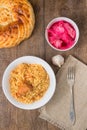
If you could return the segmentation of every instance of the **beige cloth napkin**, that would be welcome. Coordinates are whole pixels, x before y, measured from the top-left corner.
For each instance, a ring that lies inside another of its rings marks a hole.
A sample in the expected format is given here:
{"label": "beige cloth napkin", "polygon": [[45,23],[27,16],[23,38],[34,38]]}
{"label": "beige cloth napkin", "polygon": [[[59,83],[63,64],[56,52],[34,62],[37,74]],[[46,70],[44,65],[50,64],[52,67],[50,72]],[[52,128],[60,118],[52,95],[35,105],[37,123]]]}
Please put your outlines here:
{"label": "beige cloth napkin", "polygon": [[[86,130],[87,128],[87,66],[78,60],[73,57],[74,56],[69,56],[68,58],[62,67],[58,72],[56,76],[57,82],[56,90],[54,95],[52,99],[49,102],[49,103],[40,109],[40,113],[39,117],[46,120],[62,129],[63,130]],[[69,115],[70,107],[70,101],[71,97],[70,93],[70,89],[67,83],[66,77],[68,66],[75,66],[76,73],[75,74],[75,79],[74,92],[75,108],[76,116],[76,120],[75,125],[72,125],[70,119]]]}

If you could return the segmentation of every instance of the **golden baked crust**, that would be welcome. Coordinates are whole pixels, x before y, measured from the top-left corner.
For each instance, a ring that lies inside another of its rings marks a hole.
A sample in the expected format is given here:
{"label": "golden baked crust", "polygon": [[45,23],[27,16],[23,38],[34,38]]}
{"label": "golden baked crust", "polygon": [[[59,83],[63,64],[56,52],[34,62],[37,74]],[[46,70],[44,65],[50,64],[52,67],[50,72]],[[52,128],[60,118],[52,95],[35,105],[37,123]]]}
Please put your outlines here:
{"label": "golden baked crust", "polygon": [[35,18],[32,6],[31,5],[27,0],[0,0],[0,48],[7,48],[12,47],[17,45],[23,40],[29,37],[30,37],[31,34],[33,30],[35,22]]}

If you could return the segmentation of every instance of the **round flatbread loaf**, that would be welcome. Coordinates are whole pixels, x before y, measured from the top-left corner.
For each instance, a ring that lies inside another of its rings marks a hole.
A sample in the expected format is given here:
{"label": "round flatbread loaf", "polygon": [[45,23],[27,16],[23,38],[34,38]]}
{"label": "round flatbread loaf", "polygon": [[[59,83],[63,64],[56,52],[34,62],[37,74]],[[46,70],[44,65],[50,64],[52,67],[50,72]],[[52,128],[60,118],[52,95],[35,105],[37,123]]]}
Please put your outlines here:
{"label": "round flatbread loaf", "polygon": [[0,48],[9,48],[17,45],[22,41],[27,38],[29,38],[34,28],[35,20],[34,12],[32,7],[30,3],[26,0],[0,0]]}

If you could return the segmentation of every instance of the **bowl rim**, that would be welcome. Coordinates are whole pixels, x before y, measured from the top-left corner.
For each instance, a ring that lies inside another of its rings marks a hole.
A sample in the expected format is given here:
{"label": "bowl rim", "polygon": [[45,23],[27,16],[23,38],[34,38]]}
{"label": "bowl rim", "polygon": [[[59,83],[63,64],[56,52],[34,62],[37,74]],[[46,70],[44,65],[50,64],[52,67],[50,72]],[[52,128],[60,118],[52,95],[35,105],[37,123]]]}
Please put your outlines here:
{"label": "bowl rim", "polygon": [[[58,17],[53,19],[48,23],[47,27],[46,25],[45,33],[45,37],[48,44],[54,49],[58,51],[66,51],[70,50],[77,44],[79,37],[80,33],[79,35],[79,29],[76,23],[71,19],[67,17]],[[47,31],[55,22],[63,20],[71,24],[74,28],[76,32],[76,36],[74,44],[70,47],[66,49],[62,50],[63,49],[57,49],[56,47],[52,46],[52,45],[49,41],[48,36],[48,32]]]}
{"label": "bowl rim", "polygon": [[[41,107],[47,103],[48,103],[50,99],[51,99],[54,94],[56,87],[56,80],[54,72],[50,65],[44,60],[38,57],[34,56],[22,56],[24,57],[20,57],[10,63],[5,70],[3,75],[2,82],[2,89],[6,98],[7,98],[9,102],[18,108],[24,109],[27,110],[31,110],[36,109]],[[40,64],[44,67],[48,74],[50,79],[50,83],[49,87],[42,98],[39,100],[33,103],[29,104],[22,103],[17,101],[17,100],[13,98],[10,92],[9,79],[10,72],[19,64],[21,63],[28,63],[32,64],[30,63],[34,64],[32,63]]]}

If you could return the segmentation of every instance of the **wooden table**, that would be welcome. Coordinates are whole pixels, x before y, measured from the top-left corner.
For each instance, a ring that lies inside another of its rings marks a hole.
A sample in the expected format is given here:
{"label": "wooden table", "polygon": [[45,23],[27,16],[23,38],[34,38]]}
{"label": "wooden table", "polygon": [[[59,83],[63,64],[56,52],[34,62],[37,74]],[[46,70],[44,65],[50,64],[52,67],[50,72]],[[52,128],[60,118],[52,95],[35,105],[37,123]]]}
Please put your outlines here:
{"label": "wooden table", "polygon": [[[52,65],[51,60],[52,56],[56,55],[57,54],[62,54],[65,58],[65,59],[71,54],[79,59],[85,63],[87,63],[87,0],[41,0],[30,0],[34,8],[35,13],[36,17],[36,23],[35,28],[32,35],[29,39],[24,41],[23,43],[16,47],[8,49],[0,49],[0,130],[59,130],[58,128],[39,118],[38,117],[39,114],[37,110],[30,111],[28,110],[22,110],[15,107],[11,104],[8,101],[5,97],[2,90],[2,86],[1,84],[2,80],[2,76],[4,71],[9,63],[10,63],[15,59],[19,57],[24,56],[30,55],[37,56],[47,61],[52,67],[55,72],[55,74],[58,70],[58,68]],[[78,43],[72,50],[65,52],[59,52],[52,49],[47,43],[44,36],[44,32],[46,27],[50,20],[51,20],[56,17],[60,17],[58,16],[65,16],[70,18],[74,20],[77,24],[80,30],[80,37]]]}

